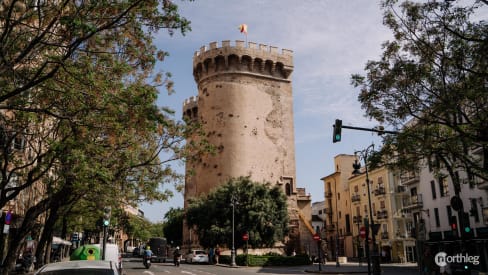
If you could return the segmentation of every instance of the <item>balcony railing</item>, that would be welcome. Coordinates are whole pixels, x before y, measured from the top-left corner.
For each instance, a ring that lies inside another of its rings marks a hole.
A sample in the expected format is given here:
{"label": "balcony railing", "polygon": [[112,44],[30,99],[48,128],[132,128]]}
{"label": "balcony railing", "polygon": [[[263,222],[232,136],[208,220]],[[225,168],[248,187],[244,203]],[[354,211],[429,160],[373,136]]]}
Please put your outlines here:
{"label": "balcony railing", "polygon": [[406,186],[402,185],[398,185],[397,188],[397,193],[402,193],[406,192],[407,189]]}
{"label": "balcony railing", "polygon": [[330,224],[326,226],[326,230],[329,231],[335,231],[335,226],[332,224]]}
{"label": "balcony railing", "polygon": [[410,173],[402,173],[400,177],[401,184],[404,185],[408,185],[419,182],[420,177],[419,176],[418,174],[413,172],[408,172]]}
{"label": "balcony railing", "polygon": [[419,208],[423,207],[423,205],[422,194],[418,194],[412,196],[406,200],[403,201],[403,209],[409,210],[410,209]]}
{"label": "balcony railing", "polygon": [[325,193],[325,197],[328,198],[332,198],[332,192],[330,191],[326,191]]}
{"label": "balcony railing", "polygon": [[358,223],[362,223],[362,216],[353,216],[353,223],[358,224]]}
{"label": "balcony railing", "polygon": [[353,202],[357,202],[361,200],[361,196],[358,194],[354,194],[353,196],[352,194],[351,201]]}
{"label": "balcony railing", "polygon": [[378,188],[374,190],[374,195],[378,196],[379,195],[383,195],[387,192],[385,192],[385,188],[383,187],[378,187]]}
{"label": "balcony railing", "polygon": [[388,218],[388,214],[387,210],[380,210],[382,211],[377,211],[377,219],[386,219]]}
{"label": "balcony railing", "polygon": [[389,235],[388,232],[381,232],[381,239],[389,239]]}

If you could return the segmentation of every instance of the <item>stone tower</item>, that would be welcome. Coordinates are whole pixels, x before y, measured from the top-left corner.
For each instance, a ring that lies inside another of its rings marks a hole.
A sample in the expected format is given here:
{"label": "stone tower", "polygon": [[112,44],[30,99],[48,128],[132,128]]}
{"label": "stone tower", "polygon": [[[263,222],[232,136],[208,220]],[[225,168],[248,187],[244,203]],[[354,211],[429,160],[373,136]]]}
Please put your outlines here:
{"label": "stone tower", "polygon": [[[292,235],[301,235],[294,228],[298,226],[300,209],[310,211],[310,197],[304,194],[304,189],[295,187],[295,156],[292,88],[290,76],[293,69],[293,60],[292,51],[284,49],[280,51],[275,47],[249,42],[247,46],[243,41],[236,41],[234,46],[229,41],[223,41],[220,48],[216,42],[210,43],[209,48],[204,46],[193,56],[193,74],[198,87],[198,96],[187,99],[183,105],[184,116],[197,120],[202,124],[208,140],[217,147],[217,154],[207,156],[188,164],[194,171],[193,177],[187,177],[185,185],[185,207],[188,198],[207,193],[217,185],[226,183],[229,179],[241,176],[249,176],[252,180],[280,185],[287,196],[292,227]],[[189,241],[188,232],[184,232],[184,240]],[[194,235],[191,240],[197,240]]]}

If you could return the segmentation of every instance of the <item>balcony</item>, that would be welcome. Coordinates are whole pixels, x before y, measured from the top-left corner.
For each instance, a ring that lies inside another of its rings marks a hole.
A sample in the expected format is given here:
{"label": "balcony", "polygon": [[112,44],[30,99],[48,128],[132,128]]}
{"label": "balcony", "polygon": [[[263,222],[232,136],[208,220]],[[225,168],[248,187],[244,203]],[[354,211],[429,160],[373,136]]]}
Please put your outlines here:
{"label": "balcony", "polygon": [[375,196],[383,195],[386,194],[385,188],[383,187],[380,187],[376,188],[373,192]]}
{"label": "balcony", "polygon": [[325,198],[332,198],[332,192],[330,191],[326,191],[324,195],[325,195]]}
{"label": "balcony", "polygon": [[387,210],[380,210],[382,211],[377,211],[377,219],[386,219],[388,218],[388,214]]}
{"label": "balcony", "polygon": [[403,201],[403,210],[411,210],[417,208],[422,208],[423,206],[422,194],[419,194],[412,196],[406,200]]}
{"label": "balcony", "polygon": [[397,193],[407,193],[405,192],[409,189],[405,186],[403,185],[398,185],[396,189]]}
{"label": "balcony", "polygon": [[420,178],[418,174],[413,172],[409,172],[407,173],[402,173],[400,177],[400,183],[403,185],[410,185],[416,183],[418,183]]}
{"label": "balcony", "polygon": [[381,239],[385,240],[388,239],[389,239],[389,235],[388,232],[381,232]]}
{"label": "balcony", "polygon": [[355,194],[351,196],[351,201],[354,202],[359,202],[361,200],[361,196],[359,194]]}
{"label": "balcony", "polygon": [[326,226],[326,230],[329,231],[335,231],[335,226],[332,224],[330,224]]}
{"label": "balcony", "polygon": [[362,223],[362,216],[353,216],[353,223],[355,224]]}

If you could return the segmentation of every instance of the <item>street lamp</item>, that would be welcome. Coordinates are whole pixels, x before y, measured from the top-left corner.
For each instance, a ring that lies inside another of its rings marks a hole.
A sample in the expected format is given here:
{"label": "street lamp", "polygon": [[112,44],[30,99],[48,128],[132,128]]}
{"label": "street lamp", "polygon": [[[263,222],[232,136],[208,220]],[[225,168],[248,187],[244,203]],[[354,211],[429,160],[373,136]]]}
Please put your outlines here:
{"label": "street lamp", "polygon": [[339,228],[338,218],[339,220],[338,213],[339,215],[338,206],[338,194],[336,180],[334,177],[334,185],[336,198],[336,241],[335,245],[336,263],[336,267],[340,267],[339,258],[338,259],[339,247]]}
{"label": "street lamp", "polygon": [[357,251],[359,266],[361,266],[361,248],[360,231],[361,217],[358,211],[357,216],[355,216],[353,220],[357,225],[358,232],[357,239]]}
{"label": "street lamp", "polygon": [[[373,274],[380,275],[381,271],[379,259],[379,253],[378,248],[376,242],[376,238],[375,234],[377,233],[376,226],[373,219],[371,199],[370,188],[370,184],[368,172],[368,154],[374,151],[374,144],[372,144],[365,149],[361,151],[356,151],[355,154],[356,156],[359,152],[359,158],[363,160],[365,164],[365,169],[366,181],[368,196],[369,215],[369,219],[371,223],[372,240],[373,246],[373,250],[370,254],[368,258],[368,274],[371,274],[370,266],[372,261],[373,269]],[[360,169],[361,165],[358,161],[357,156],[353,166],[354,169],[353,174],[356,175],[361,174]],[[368,248],[369,251],[369,245]]]}
{"label": "street lamp", "polygon": [[232,213],[232,240],[231,259],[231,266],[235,267],[236,265],[236,261],[235,256],[236,258],[235,243],[235,228],[234,224],[235,210],[235,205],[238,204],[237,196],[234,192],[231,197]]}

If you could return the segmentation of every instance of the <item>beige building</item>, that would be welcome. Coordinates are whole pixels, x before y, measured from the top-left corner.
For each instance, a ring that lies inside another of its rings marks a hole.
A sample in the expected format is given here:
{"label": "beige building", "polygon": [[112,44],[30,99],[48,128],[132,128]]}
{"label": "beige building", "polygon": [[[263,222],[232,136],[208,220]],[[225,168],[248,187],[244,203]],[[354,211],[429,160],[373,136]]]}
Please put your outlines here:
{"label": "beige building", "polygon": [[371,215],[374,223],[378,225],[378,231],[375,236],[382,262],[395,262],[414,261],[413,255],[415,247],[415,240],[409,234],[409,221],[407,216],[402,213],[403,202],[407,199],[408,195],[403,186],[399,185],[399,177],[385,167],[368,170],[369,188],[370,193],[369,197],[366,182],[366,174],[364,169],[360,169],[360,174],[354,175],[352,164],[357,160],[355,155],[339,155],[334,158],[335,166],[335,172],[323,178],[326,204],[326,228],[328,261],[335,261],[337,254],[340,262],[344,262],[348,258],[360,259],[366,261],[365,239],[360,236],[360,232],[365,226],[365,218],[371,224],[369,201],[371,198]]}
{"label": "beige building", "polygon": [[[303,188],[297,188],[295,165],[293,107],[291,74],[293,69],[293,58],[292,51],[250,42],[246,45],[243,41],[237,41],[232,46],[230,41],[223,41],[219,47],[217,42],[210,43],[209,47],[203,47],[193,56],[193,74],[198,87],[198,96],[190,98],[183,103],[183,112],[186,117],[200,122],[206,135],[207,140],[217,148],[216,155],[205,155],[187,163],[187,171],[193,171],[187,174],[185,185],[185,208],[189,198],[205,194],[215,187],[226,182],[230,179],[242,176],[249,176],[254,181],[271,183],[280,186],[288,198],[291,234],[292,241],[297,241],[296,246],[300,246],[300,239],[311,238],[309,219],[303,217],[311,217],[310,198]],[[197,236],[184,228],[184,244],[197,245]]]}
{"label": "beige building", "polygon": [[351,236],[352,232],[351,215],[351,204],[348,180],[353,171],[352,164],[356,158],[352,155],[341,154],[334,158],[335,172],[322,178],[324,182],[325,198],[325,212],[326,216],[325,223],[325,234],[327,242],[326,248],[328,261],[336,260],[336,256],[341,257],[340,261],[344,261],[343,257],[348,257],[352,256],[352,248]]}

